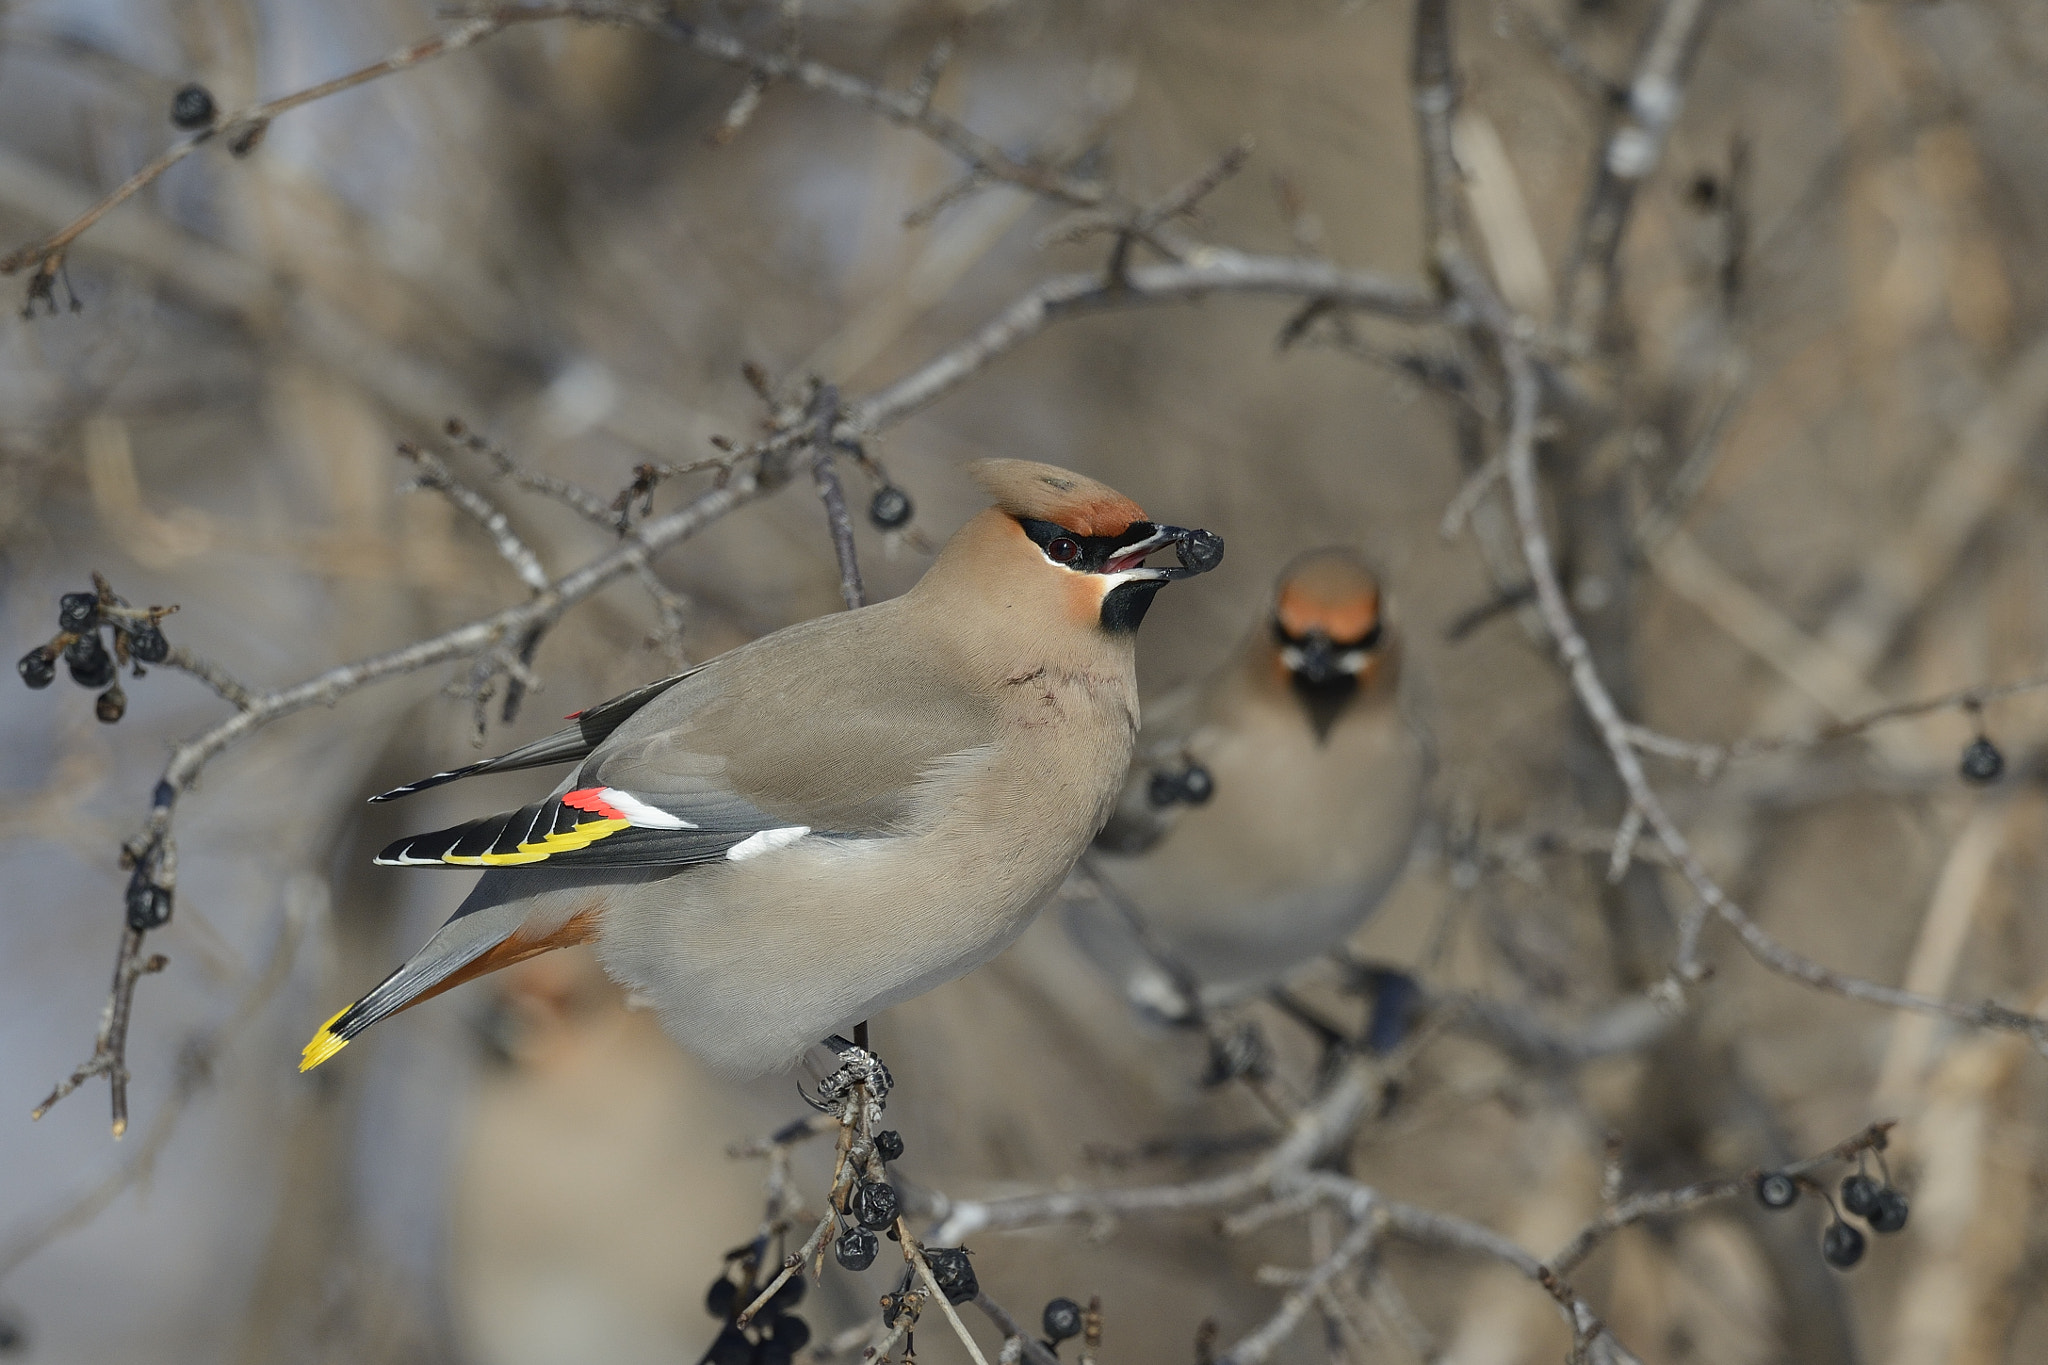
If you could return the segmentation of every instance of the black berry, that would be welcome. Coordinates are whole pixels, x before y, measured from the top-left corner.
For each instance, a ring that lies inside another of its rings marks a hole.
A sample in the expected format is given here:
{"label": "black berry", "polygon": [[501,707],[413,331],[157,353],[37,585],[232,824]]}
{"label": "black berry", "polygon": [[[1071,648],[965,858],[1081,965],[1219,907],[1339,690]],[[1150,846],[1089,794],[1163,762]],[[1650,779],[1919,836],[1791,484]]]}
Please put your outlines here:
{"label": "black berry", "polygon": [[949,1302],[957,1305],[972,1299],[979,1293],[979,1286],[965,1248],[925,1249],[924,1255],[934,1280]]}
{"label": "black berry", "polygon": [[1181,565],[1197,574],[1208,572],[1220,564],[1224,554],[1224,543],[1221,537],[1206,530],[1196,530],[1176,541],[1176,555]]}
{"label": "black berry", "polygon": [[159,928],[169,921],[172,911],[172,895],[170,891],[138,877],[131,880],[126,895],[126,915],[129,928],[142,931]]}
{"label": "black berry", "polygon": [[722,1276],[712,1282],[706,1294],[705,1307],[707,1313],[715,1318],[729,1320],[734,1315],[738,1290],[736,1284],[731,1280]]}
{"label": "black berry", "polygon": [[750,1365],[791,1365],[794,1359],[795,1348],[785,1344],[780,1337],[769,1337],[761,1340],[754,1346]]}
{"label": "black berry", "polygon": [[96,699],[95,706],[96,717],[101,723],[112,724],[121,720],[125,713],[127,696],[117,683],[109,688]]}
{"label": "black berry", "polygon": [[903,1157],[905,1145],[900,1133],[895,1130],[883,1130],[875,1135],[874,1144],[876,1152],[886,1162],[893,1162]]}
{"label": "black berry", "polygon": [[1876,1207],[1880,1188],[1877,1182],[1861,1172],[1844,1178],[1840,1188],[1840,1196],[1843,1207],[1849,1212],[1860,1217],[1868,1218]]}
{"label": "black berry", "polygon": [[894,1224],[899,1212],[899,1200],[894,1186],[882,1181],[864,1181],[854,1192],[849,1201],[848,1210],[862,1227],[871,1231],[879,1231]]}
{"label": "black berry", "polygon": [[1829,1225],[1823,1234],[1822,1251],[1824,1259],[1831,1265],[1839,1269],[1850,1269],[1863,1257],[1867,1241],[1857,1229],[1844,1222],[1836,1221]]}
{"label": "black berry", "polygon": [[768,1325],[775,1342],[793,1352],[803,1347],[810,1340],[811,1332],[804,1319],[792,1316],[781,1316],[773,1319]]}
{"label": "black berry", "polygon": [[770,1314],[784,1314],[794,1311],[802,1301],[807,1291],[807,1280],[800,1274],[794,1274],[777,1291],[763,1311]]}
{"label": "black berry", "polygon": [[27,653],[17,662],[17,670],[24,683],[33,690],[50,686],[55,677],[56,655],[46,646],[39,646]]}
{"label": "black berry", "polygon": [[717,1337],[702,1359],[702,1365],[751,1365],[754,1357],[754,1346],[737,1327],[728,1326]]}
{"label": "black berry", "polygon": [[98,623],[99,597],[94,593],[66,593],[60,598],[58,622],[60,630],[76,634],[85,633]]}
{"label": "black berry", "polygon": [[153,664],[162,663],[170,653],[168,642],[160,628],[153,623],[138,623],[126,631],[130,656],[139,662]]}
{"label": "black berry", "polygon": [[1796,1180],[1782,1172],[1763,1172],[1756,1178],[1755,1189],[1756,1196],[1761,1204],[1768,1209],[1779,1210],[1790,1207],[1798,1199],[1799,1189]]}
{"label": "black berry", "polygon": [[869,514],[872,523],[877,527],[884,530],[898,529],[909,522],[914,512],[914,505],[906,493],[892,485],[886,485],[876,491],[870,503]]}
{"label": "black berry", "polygon": [[1964,750],[1959,767],[1961,775],[1966,780],[1980,784],[1988,784],[1997,780],[2003,772],[2004,760],[2002,753],[1992,741],[1985,737],[1979,737]]}
{"label": "black berry", "polygon": [[1894,1188],[1883,1188],[1877,1192],[1875,1206],[1866,1217],[1871,1229],[1882,1234],[1891,1234],[1903,1230],[1908,1222],[1909,1206],[1906,1197]]}
{"label": "black berry", "polygon": [[1048,1338],[1056,1343],[1079,1335],[1083,1329],[1083,1310],[1075,1301],[1065,1298],[1056,1298],[1046,1304],[1042,1314],[1042,1326]]}
{"label": "black berry", "polygon": [[841,1236],[835,1245],[835,1257],[841,1266],[850,1271],[863,1271],[873,1263],[878,1251],[878,1240],[873,1233],[862,1229],[853,1229]]}
{"label": "black berry", "polygon": [[202,84],[190,83],[180,88],[173,96],[170,114],[173,125],[181,129],[194,130],[209,126],[214,122],[216,111],[215,103],[210,93]]}
{"label": "black berry", "polygon": [[1208,769],[1198,764],[1191,764],[1179,779],[1180,787],[1180,799],[1190,805],[1203,805],[1214,794],[1214,780]]}
{"label": "black berry", "polygon": [[1153,773],[1147,788],[1147,799],[1153,807],[1162,809],[1174,805],[1180,800],[1181,786],[1179,777],[1173,773]]}
{"label": "black berry", "polygon": [[96,632],[81,637],[65,649],[65,658],[73,681],[84,687],[96,689],[105,687],[114,680],[116,668],[113,658]]}

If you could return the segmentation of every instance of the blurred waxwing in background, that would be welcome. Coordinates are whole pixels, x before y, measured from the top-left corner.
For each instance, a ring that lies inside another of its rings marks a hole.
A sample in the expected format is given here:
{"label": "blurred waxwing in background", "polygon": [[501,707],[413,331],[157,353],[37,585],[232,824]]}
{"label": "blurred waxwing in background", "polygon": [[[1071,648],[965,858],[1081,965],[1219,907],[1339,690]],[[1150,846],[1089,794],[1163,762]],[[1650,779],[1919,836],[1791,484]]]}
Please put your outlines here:
{"label": "blurred waxwing in background", "polygon": [[1404,715],[1399,696],[1400,652],[1375,574],[1348,549],[1319,549],[1298,557],[1281,575],[1271,609],[1214,671],[1148,708],[1129,776],[1086,866],[1103,886],[1067,907],[1067,924],[1082,948],[1143,1011],[1174,1021],[1277,982],[1291,970],[1340,946],[1370,916],[1405,866],[1418,821],[1429,762],[1425,746]]}
{"label": "blurred waxwing in background", "polygon": [[[1105,821],[1129,763],[1138,722],[1133,636],[1155,593],[1168,581],[1213,569],[1224,547],[1214,534],[1152,523],[1134,502],[1097,481],[1042,464],[995,459],[970,468],[997,503],[957,531],[916,586],[899,598],[798,624],[581,714],[572,727],[513,752],[382,794],[381,801],[474,774],[573,762],[550,795],[515,811],[399,841],[379,855],[380,864],[489,869],[446,925],[388,979],[325,1024],[306,1047],[302,1070],[323,1063],[374,1022],[452,986],[550,949],[590,941],[609,975],[652,1002],[670,1034],[718,1070],[752,1075],[788,1065],[829,1036],[990,960],[1022,932]],[[1146,567],[1147,557],[1171,546],[1180,566]]]}

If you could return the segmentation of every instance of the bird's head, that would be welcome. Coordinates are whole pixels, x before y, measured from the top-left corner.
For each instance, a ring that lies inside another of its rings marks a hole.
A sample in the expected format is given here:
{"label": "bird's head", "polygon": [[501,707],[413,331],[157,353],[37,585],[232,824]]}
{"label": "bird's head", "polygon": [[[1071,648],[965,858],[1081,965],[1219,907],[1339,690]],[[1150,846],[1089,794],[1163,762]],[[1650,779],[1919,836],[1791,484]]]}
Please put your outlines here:
{"label": "bird's head", "polygon": [[[1137,630],[1156,592],[1169,582],[1207,572],[1222,562],[1223,540],[1212,532],[1154,523],[1135,502],[1096,480],[1048,465],[1013,459],[977,460],[968,470],[997,502],[960,534],[1009,583],[1043,597],[1068,622],[1124,636]],[[1149,566],[1145,560],[1171,546],[1179,563],[1171,566]]]}
{"label": "bird's head", "polygon": [[1359,556],[1343,548],[1308,551],[1289,565],[1280,578],[1271,618],[1272,656],[1320,734],[1325,734],[1345,705],[1375,682],[1387,653],[1381,591],[1377,579]]}

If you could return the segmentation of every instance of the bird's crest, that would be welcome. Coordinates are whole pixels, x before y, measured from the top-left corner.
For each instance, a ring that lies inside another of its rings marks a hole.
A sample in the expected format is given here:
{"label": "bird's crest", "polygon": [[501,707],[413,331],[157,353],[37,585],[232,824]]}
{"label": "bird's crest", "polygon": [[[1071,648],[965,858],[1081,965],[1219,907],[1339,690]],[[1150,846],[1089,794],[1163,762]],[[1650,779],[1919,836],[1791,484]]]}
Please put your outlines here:
{"label": "bird's crest", "polygon": [[1381,605],[1379,584],[1369,568],[1351,551],[1333,548],[1313,551],[1295,560],[1282,576],[1275,604],[1275,618],[1289,635],[1301,638],[1318,629],[1332,640],[1347,641],[1362,638],[1378,621]]}
{"label": "bird's crest", "polygon": [[1016,517],[1048,521],[1081,536],[1113,536],[1123,533],[1132,523],[1147,520],[1144,512],[1135,502],[1099,481],[1046,464],[1014,459],[988,459],[971,462],[967,470],[1009,515]]}

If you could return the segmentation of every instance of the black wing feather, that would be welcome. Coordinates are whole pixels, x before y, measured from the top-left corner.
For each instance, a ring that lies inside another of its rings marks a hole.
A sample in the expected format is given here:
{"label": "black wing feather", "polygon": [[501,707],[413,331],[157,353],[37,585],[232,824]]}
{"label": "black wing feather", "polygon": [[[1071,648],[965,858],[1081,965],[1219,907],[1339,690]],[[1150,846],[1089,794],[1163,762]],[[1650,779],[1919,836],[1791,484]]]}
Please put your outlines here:
{"label": "black wing feather", "polygon": [[510,771],[581,760],[635,712],[698,669],[691,669],[622,695],[578,714],[576,724],[505,754],[434,775],[370,797],[371,802],[385,802],[474,775]]}

